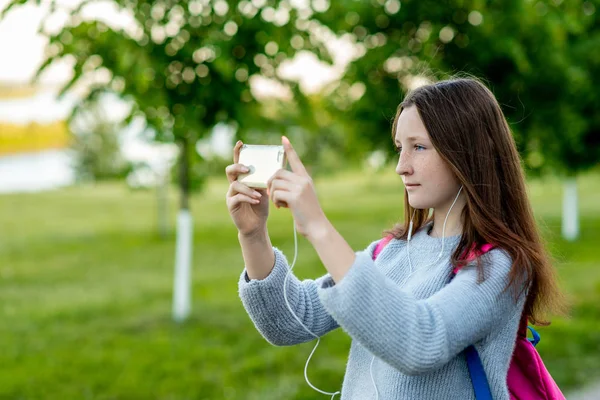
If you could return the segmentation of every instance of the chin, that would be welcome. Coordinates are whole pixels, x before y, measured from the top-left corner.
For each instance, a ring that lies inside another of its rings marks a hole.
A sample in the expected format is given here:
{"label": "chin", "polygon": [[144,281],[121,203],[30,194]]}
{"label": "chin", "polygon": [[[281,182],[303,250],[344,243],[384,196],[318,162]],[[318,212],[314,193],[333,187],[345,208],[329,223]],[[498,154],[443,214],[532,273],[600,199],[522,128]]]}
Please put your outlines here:
{"label": "chin", "polygon": [[417,209],[428,209],[432,208],[431,202],[419,198],[415,196],[415,197],[411,198],[411,196],[409,196],[408,201],[409,204],[412,208]]}

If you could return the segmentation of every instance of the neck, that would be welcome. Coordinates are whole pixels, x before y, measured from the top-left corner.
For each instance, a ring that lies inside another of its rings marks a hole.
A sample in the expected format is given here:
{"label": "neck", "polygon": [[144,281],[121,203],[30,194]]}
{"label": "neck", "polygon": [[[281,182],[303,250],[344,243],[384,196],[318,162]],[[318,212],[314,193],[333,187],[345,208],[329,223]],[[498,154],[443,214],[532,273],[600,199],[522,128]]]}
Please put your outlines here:
{"label": "neck", "polygon": [[445,233],[443,230],[444,223],[452,202],[450,202],[447,206],[435,208],[433,216],[433,226],[431,231],[429,234],[433,237],[447,237],[459,235],[462,233],[463,224],[462,217],[462,211],[466,203],[465,197],[461,194],[451,210],[446,222]]}

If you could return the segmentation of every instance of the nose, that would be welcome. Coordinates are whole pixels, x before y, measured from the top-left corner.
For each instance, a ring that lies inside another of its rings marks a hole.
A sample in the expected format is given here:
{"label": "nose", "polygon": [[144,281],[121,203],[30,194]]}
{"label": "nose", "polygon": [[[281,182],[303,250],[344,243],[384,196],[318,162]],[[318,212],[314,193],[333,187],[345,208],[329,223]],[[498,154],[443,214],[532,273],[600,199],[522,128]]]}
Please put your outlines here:
{"label": "nose", "polygon": [[410,156],[407,154],[401,151],[396,169],[396,173],[399,175],[410,175],[413,173],[413,169],[411,164],[410,161]]}

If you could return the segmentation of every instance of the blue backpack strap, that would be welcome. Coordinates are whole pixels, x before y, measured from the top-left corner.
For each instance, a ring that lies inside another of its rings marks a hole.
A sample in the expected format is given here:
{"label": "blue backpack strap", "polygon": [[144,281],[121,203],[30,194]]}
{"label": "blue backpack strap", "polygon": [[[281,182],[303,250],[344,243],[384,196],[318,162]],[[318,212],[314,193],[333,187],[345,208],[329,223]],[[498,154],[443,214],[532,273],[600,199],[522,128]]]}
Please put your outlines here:
{"label": "blue backpack strap", "polygon": [[532,339],[528,339],[532,344],[534,347],[540,342],[541,338],[539,334],[533,327],[528,325],[527,327],[531,332],[533,337]]}
{"label": "blue backpack strap", "polygon": [[475,394],[476,400],[493,400],[488,382],[481,360],[477,351],[472,344],[465,349],[465,354],[468,367]]}
{"label": "blue backpack strap", "polygon": [[[478,353],[474,346],[470,344],[464,351],[470,376],[474,391],[476,400],[493,400],[485,371]],[[452,281],[460,268],[455,268],[452,272],[448,283]]]}

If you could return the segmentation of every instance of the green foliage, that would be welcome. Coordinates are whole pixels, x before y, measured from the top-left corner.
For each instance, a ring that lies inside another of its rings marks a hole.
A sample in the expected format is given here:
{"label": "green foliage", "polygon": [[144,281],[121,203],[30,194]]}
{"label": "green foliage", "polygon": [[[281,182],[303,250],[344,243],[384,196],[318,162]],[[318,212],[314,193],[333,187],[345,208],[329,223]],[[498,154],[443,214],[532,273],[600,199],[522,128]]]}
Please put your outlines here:
{"label": "green foliage", "polygon": [[132,165],[124,157],[121,151],[119,136],[123,129],[122,124],[111,120],[102,107],[101,103],[96,101],[88,103],[85,108],[77,108],[71,123],[72,137],[70,148],[73,154],[75,175],[78,181],[96,181],[123,178],[132,170]]}
{"label": "green foliage", "polygon": [[301,92],[296,84],[293,88],[293,99],[288,102],[284,102],[272,100],[264,102],[264,106],[268,111],[266,117],[270,119],[266,129],[244,132],[241,138],[249,143],[281,144],[280,136],[284,134],[290,139],[294,147],[313,176],[335,172],[350,165],[355,165],[362,161],[368,149],[364,144],[365,140],[355,129],[347,129],[348,117],[340,117],[330,106],[327,98],[321,95],[307,95]]}
{"label": "green foliage", "polygon": [[[272,346],[262,339],[245,313],[237,294],[237,283],[243,264],[236,233],[224,204],[226,179],[210,180],[202,194],[193,199],[194,229],[192,318],[182,325],[171,320],[173,236],[161,241],[156,232],[155,193],[129,190],[123,185],[101,183],[90,188],[76,187],[32,195],[0,195],[0,220],[6,232],[0,244],[0,313],[3,322],[0,327],[0,398],[18,399],[75,398],[98,399],[233,399],[238,400],[323,399],[305,384],[302,370],[314,343],[284,348]],[[574,302],[571,319],[555,319],[550,327],[540,329],[543,338],[538,348],[548,368],[566,393],[600,375],[600,337],[596,328],[600,298],[600,271],[597,257],[600,223],[598,172],[579,178],[581,192],[582,239],[574,244],[560,239],[560,179],[532,181],[529,187],[535,213],[553,253],[561,280]],[[402,186],[390,165],[385,171],[372,175],[351,171],[315,181],[326,215],[355,250],[362,249],[401,217]],[[340,328],[324,337],[309,366],[309,378],[320,388],[333,391],[341,387],[350,341]],[[272,242],[292,260],[294,248],[292,220],[288,210],[273,208],[268,226]],[[320,276],[325,270],[307,241],[299,240],[299,258],[294,270],[301,279]],[[169,213],[173,226],[178,206],[176,197],[169,196]]]}
{"label": "green foliage", "polygon": [[[134,22],[124,29],[110,27],[99,21],[84,21],[79,14],[88,1],[70,12],[65,29],[49,35],[48,57],[40,72],[59,59],[69,57],[75,60],[75,74],[65,91],[93,72],[108,71],[108,79],[92,86],[90,98],[105,90],[115,91],[135,104],[131,116],[143,116],[157,141],[180,142],[185,147],[194,147],[189,141],[203,138],[217,122],[236,123],[240,137],[271,141],[283,132],[307,144],[307,156],[317,159],[330,148],[341,154],[341,159],[357,159],[371,149],[382,148],[392,151],[388,137],[391,118],[415,75],[425,75],[438,80],[461,70],[483,78],[492,87],[513,127],[520,151],[529,169],[539,172],[553,170],[572,174],[595,165],[600,158],[600,117],[596,116],[600,98],[595,89],[600,71],[600,60],[595,50],[600,44],[598,1],[514,0],[488,3],[477,0],[439,2],[431,0],[415,1],[382,0],[311,3],[311,8],[297,9],[285,1],[135,1],[115,0],[117,9],[132,16]],[[250,89],[251,78],[259,76],[281,80],[274,71],[299,50],[315,51],[324,61],[331,58],[315,33],[324,26],[355,43],[356,60],[350,64],[336,90],[324,98],[305,96],[294,82],[285,82],[292,91],[292,100],[274,108],[257,102]],[[28,1],[10,1],[5,12]],[[53,6],[50,15],[59,10]]]}
{"label": "green foliage", "polygon": [[[118,12],[133,19],[126,27],[110,26],[100,21],[83,19],[82,12],[91,1],[84,1],[73,9],[59,7],[56,0],[52,0],[47,18],[67,12],[65,27],[55,33],[46,32],[44,20],[40,31],[48,37],[47,58],[37,72],[38,77],[57,60],[66,59],[74,61],[74,76],[61,93],[67,92],[90,76],[100,73],[104,78],[92,84],[84,102],[92,100],[107,91],[114,92],[134,105],[129,118],[142,116],[156,141],[176,142],[186,156],[195,146],[195,142],[209,133],[214,125],[220,122],[237,122],[241,132],[265,125],[260,106],[250,91],[250,80],[257,75],[278,80],[275,69],[300,48],[317,52],[324,59],[329,59],[326,50],[320,43],[310,40],[305,21],[310,17],[310,9],[302,11],[291,7],[288,1],[268,0],[259,2],[215,0],[164,1],[144,0],[137,1],[117,0],[113,3]],[[197,184],[188,180],[201,178],[192,164],[197,157],[181,157],[179,162],[184,164],[180,170],[179,179],[184,198]],[[7,5],[0,18],[14,8],[37,1],[13,0]],[[292,46],[291,38],[295,38],[296,46]]]}
{"label": "green foliage", "polygon": [[351,85],[359,82],[365,85],[366,91],[363,97],[342,112],[353,115],[352,124],[376,146],[391,149],[390,142],[381,141],[382,133],[390,131],[390,122],[410,83],[410,77],[424,75],[432,79],[446,78],[457,72],[466,72],[482,78],[488,83],[499,100],[514,130],[519,148],[530,168],[574,173],[595,166],[600,159],[600,127],[597,112],[600,100],[597,89],[600,63],[597,49],[600,44],[600,3],[596,1],[538,1],[516,0],[497,2],[484,2],[477,0],[439,2],[431,0],[410,1],[374,0],[367,2],[341,1],[332,3],[328,11],[315,17],[337,34],[348,34],[365,54],[350,65],[344,79]]}

